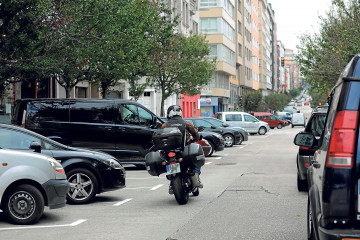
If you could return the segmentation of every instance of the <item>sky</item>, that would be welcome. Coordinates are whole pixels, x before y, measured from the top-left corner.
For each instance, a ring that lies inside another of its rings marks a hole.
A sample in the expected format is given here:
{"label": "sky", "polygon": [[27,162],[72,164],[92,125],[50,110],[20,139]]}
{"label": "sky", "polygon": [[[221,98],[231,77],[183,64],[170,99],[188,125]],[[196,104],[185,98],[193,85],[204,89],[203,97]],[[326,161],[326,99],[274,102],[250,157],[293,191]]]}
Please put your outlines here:
{"label": "sky", "polygon": [[272,4],[272,8],[275,12],[275,21],[277,24],[277,39],[283,43],[285,47],[293,50],[297,53],[296,45],[300,44],[299,36],[304,33],[318,33],[320,25],[318,15],[324,16],[326,11],[330,10],[331,4],[331,0],[269,0],[267,1]]}

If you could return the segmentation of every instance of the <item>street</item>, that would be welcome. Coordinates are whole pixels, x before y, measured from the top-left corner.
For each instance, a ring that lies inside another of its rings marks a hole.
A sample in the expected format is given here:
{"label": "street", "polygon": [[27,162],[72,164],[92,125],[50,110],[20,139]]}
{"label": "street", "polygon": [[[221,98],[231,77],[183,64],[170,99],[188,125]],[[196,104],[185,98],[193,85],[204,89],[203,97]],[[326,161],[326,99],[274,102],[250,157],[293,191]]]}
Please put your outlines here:
{"label": "street", "polygon": [[[129,240],[154,239],[158,240],[175,239],[181,240],[190,239],[295,239],[306,239],[306,220],[307,192],[298,192],[296,185],[296,155],[298,147],[293,144],[294,136],[304,127],[294,127],[290,125],[281,129],[273,129],[265,135],[250,135],[248,141],[216,153],[212,157],[206,158],[206,163],[202,168],[201,179],[204,185],[197,197],[191,196],[187,205],[178,205],[173,196],[168,194],[169,181],[162,175],[158,177],[152,177],[144,170],[130,166],[126,168],[127,172],[127,188],[118,191],[108,192],[98,195],[95,202],[85,205],[68,205],[64,208],[50,210],[46,207],[43,218],[37,224],[28,226],[10,225],[0,213],[0,231],[1,239],[53,239],[125,239]],[[297,107],[309,118],[311,110],[309,106]]]}

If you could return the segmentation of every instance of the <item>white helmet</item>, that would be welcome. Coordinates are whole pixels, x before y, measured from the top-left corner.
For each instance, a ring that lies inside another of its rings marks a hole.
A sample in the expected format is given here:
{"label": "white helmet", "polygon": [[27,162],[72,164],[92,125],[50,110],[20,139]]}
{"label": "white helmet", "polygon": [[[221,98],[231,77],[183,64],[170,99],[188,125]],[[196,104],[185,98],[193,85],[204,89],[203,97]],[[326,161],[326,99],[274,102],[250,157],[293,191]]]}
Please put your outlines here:
{"label": "white helmet", "polygon": [[167,118],[169,119],[175,116],[179,116],[182,117],[182,110],[180,106],[176,105],[173,105],[169,107],[167,111]]}

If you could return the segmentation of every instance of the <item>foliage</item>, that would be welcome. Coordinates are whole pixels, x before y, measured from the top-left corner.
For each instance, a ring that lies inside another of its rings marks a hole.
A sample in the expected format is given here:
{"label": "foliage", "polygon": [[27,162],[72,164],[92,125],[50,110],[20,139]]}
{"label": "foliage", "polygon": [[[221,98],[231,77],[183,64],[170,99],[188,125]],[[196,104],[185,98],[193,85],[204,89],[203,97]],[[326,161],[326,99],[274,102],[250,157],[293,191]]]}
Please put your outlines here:
{"label": "foliage", "polygon": [[157,41],[157,46],[152,53],[153,70],[150,77],[150,84],[160,91],[162,97],[161,102],[161,116],[164,116],[164,101],[170,96],[174,94],[183,94],[185,93],[191,96],[198,94],[200,92],[200,88],[209,82],[216,68],[216,64],[215,59],[211,60],[207,56],[210,52],[209,46],[204,36],[193,36],[187,37],[174,33],[174,28],[177,24],[177,19],[164,18],[163,28],[158,32]]}
{"label": "foliage", "polygon": [[327,93],[337,81],[338,77],[345,65],[350,54],[360,53],[360,31],[358,26],[360,13],[360,4],[358,0],[333,0],[331,8],[325,17],[320,18],[321,23],[320,32],[313,35],[305,34],[300,37],[301,41],[299,48],[299,53],[296,58],[300,65],[300,70],[306,81],[309,84],[320,93]]}
{"label": "foliage", "polygon": [[314,108],[317,106],[321,105],[325,105],[323,104],[327,103],[328,98],[328,94],[321,92],[318,91],[314,89],[310,89],[308,92],[312,99],[311,102],[311,107]]}
{"label": "foliage", "polygon": [[271,94],[267,96],[265,96],[265,102],[268,109],[272,111],[281,111],[287,104],[290,100],[290,98],[288,95],[281,93],[279,94]]}
{"label": "foliage", "polygon": [[252,112],[263,111],[264,109],[262,102],[263,96],[261,91],[259,90],[256,91],[248,92],[245,96],[244,108],[246,112]]}
{"label": "foliage", "polygon": [[290,96],[293,98],[297,97],[297,95],[298,97],[301,91],[302,90],[297,89],[290,89],[289,92]]}

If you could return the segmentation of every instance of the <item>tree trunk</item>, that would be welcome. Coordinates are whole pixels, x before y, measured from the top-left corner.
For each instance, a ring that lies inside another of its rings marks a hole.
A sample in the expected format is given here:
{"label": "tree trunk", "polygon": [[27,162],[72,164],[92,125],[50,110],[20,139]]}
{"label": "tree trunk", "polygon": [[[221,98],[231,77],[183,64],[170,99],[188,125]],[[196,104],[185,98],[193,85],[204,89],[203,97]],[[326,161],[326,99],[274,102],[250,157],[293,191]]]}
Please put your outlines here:
{"label": "tree trunk", "polygon": [[163,96],[162,95],[161,102],[161,113],[159,114],[163,117],[168,117],[166,116],[165,116],[164,111],[165,113],[164,108],[164,102],[165,100]]}
{"label": "tree trunk", "polygon": [[66,98],[70,98],[70,94],[71,88],[69,87],[65,87],[66,97]]}
{"label": "tree trunk", "polygon": [[107,98],[106,97],[107,91],[108,91],[108,87],[105,85],[104,84],[101,88],[102,90],[101,94],[102,94],[103,99]]}

